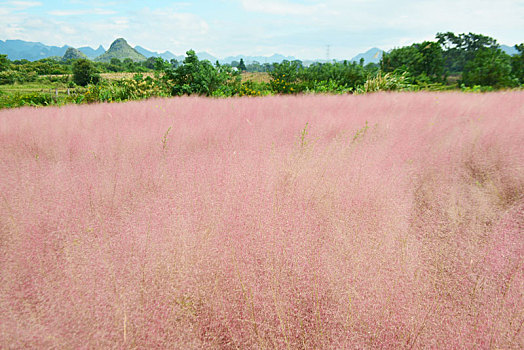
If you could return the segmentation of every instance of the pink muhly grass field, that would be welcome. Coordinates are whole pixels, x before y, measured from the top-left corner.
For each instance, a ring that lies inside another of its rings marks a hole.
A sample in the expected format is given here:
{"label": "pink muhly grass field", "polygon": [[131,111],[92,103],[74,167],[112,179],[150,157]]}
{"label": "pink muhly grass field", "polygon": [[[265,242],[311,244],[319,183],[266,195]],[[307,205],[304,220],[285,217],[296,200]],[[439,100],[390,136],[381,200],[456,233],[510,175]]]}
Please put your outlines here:
{"label": "pink muhly grass field", "polygon": [[0,348],[289,348],[360,348],[524,348],[524,92],[484,94],[425,93],[214,99],[190,97],[127,103],[0,111]]}

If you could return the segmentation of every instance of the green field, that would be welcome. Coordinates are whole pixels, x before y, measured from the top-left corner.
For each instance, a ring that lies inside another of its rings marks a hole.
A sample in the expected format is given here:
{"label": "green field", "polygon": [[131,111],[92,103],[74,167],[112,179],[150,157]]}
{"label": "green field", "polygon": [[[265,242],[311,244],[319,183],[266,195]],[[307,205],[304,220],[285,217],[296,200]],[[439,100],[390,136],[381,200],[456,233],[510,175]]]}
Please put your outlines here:
{"label": "green field", "polygon": [[42,81],[38,82],[18,83],[6,85],[0,85],[0,108],[11,108],[23,106],[35,106],[59,104],[64,104],[78,93],[83,88],[70,88],[67,83],[61,82],[45,82]]}
{"label": "green field", "polygon": [[[0,85],[0,91],[10,94],[14,94],[45,93],[54,94],[57,89],[59,94],[67,94],[68,89],[67,84],[57,82],[53,83],[31,82],[31,83]],[[70,91],[74,89],[69,88]]]}

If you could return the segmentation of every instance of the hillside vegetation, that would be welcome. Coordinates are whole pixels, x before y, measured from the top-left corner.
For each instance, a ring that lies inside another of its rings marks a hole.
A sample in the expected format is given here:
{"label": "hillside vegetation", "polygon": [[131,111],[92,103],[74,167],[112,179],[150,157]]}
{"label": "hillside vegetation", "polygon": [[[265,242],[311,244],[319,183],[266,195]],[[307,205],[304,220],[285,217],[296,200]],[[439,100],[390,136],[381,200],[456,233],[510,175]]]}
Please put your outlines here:
{"label": "hillside vegetation", "polygon": [[81,59],[87,59],[87,56],[83,53],[77,49],[73,48],[68,48],[64,54],[62,58],[63,61],[67,61]]}
{"label": "hillside vegetation", "polygon": [[96,60],[94,61],[110,63],[112,59],[116,59],[120,60],[129,59],[135,62],[139,62],[144,61],[148,58],[138,52],[128,44],[126,40],[121,37],[113,42],[108,50],[103,54],[94,59]]}
{"label": "hillside vegetation", "polygon": [[186,97],[116,104],[37,109],[0,110],[0,348],[326,349],[377,348],[523,349],[524,291],[524,96],[522,92],[481,94],[437,93],[383,93],[355,96],[274,96],[263,98],[213,99]]}

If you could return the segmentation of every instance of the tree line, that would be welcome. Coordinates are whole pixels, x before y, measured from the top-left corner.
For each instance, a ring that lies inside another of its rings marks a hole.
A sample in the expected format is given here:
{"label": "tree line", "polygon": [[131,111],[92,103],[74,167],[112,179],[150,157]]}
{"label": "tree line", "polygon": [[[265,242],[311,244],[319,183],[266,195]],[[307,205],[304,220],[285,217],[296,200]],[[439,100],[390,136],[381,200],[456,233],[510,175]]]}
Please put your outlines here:
{"label": "tree line", "polygon": [[435,41],[426,41],[391,50],[383,56],[380,64],[382,72],[407,72],[417,84],[434,83],[449,83],[455,81],[468,87],[476,86],[491,87],[497,89],[515,87],[524,84],[524,44],[515,45],[518,54],[511,56],[504,52],[495,39],[479,34],[470,33],[457,35],[451,32],[437,33]]}
{"label": "tree line", "polygon": [[[48,59],[32,62],[24,60],[9,61],[5,55],[0,55],[0,84],[6,84],[43,79],[61,79],[71,87],[80,86],[98,86],[89,90],[90,97],[79,101],[118,101],[156,96],[170,96],[195,94],[210,96],[258,96],[272,94],[315,93],[363,93],[373,91],[405,90],[403,91],[461,89],[467,91],[488,91],[497,89],[521,87],[524,83],[524,44],[515,45],[517,54],[511,56],[504,52],[495,39],[479,34],[457,34],[448,32],[437,33],[434,41],[427,41],[393,49],[384,54],[379,64],[346,61],[318,62],[306,66],[299,60],[262,65],[256,62],[246,65],[243,60],[229,64],[212,63],[206,60],[200,60],[192,49],[188,51],[184,60],[180,62],[174,59],[169,61],[156,57],[152,57],[143,62],[113,59],[109,63],[95,62],[84,59],[61,61]],[[100,72],[138,72],[134,79],[111,82],[100,79]],[[241,73],[249,71],[266,71],[269,78],[265,81],[242,80]],[[139,73],[154,72],[154,76],[144,77]],[[94,90],[100,92],[100,96],[92,96]]]}
{"label": "tree line", "polygon": [[0,55],[0,85],[29,82],[37,81],[40,76],[72,75],[74,64],[78,61],[88,61],[93,71],[99,74],[102,73],[125,72],[138,73],[152,72],[162,70],[170,66],[177,66],[179,61],[173,60],[169,62],[157,57],[150,57],[146,61],[136,62],[130,59],[121,60],[117,58],[113,58],[110,62],[97,62],[84,59],[73,59],[65,60],[61,59],[47,58],[36,61],[29,61],[24,59],[11,61],[6,55]]}

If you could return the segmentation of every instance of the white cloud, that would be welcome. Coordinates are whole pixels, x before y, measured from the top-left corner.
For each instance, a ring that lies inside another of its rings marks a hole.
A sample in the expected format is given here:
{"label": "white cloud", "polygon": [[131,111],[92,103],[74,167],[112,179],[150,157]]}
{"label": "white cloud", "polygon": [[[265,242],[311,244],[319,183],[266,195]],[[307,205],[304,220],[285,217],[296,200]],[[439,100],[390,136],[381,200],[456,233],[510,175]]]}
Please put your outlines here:
{"label": "white cloud", "polygon": [[60,28],[60,29],[63,34],[70,35],[75,35],[78,33],[76,28],[72,26],[68,25],[62,25]]}
{"label": "white cloud", "polygon": [[97,8],[94,9],[89,9],[67,10],[52,10],[47,13],[53,16],[65,17],[67,16],[86,15],[112,15],[117,13],[115,11]]}
{"label": "white cloud", "polygon": [[324,4],[313,4],[309,5],[285,1],[270,0],[266,1],[252,0],[241,0],[241,4],[246,11],[270,14],[283,16],[286,15],[301,16],[312,15],[326,8]]}
{"label": "white cloud", "polygon": [[42,2],[36,1],[8,1],[7,4],[14,7],[18,10],[21,10],[33,7],[38,7],[43,5]]}
{"label": "white cloud", "polygon": [[[200,51],[207,51],[220,56],[239,54],[256,54],[270,55],[275,52],[305,58],[325,58],[328,43],[332,58],[349,58],[374,46],[387,49],[433,38],[438,31],[469,32],[479,33],[494,37],[501,43],[512,45],[523,41],[524,25],[524,0],[418,0],[398,0],[394,2],[383,0],[213,0],[170,2],[170,6],[162,6],[153,1],[93,0],[68,0],[70,10],[58,7],[39,7],[43,1],[0,1],[0,39],[18,39],[42,42],[51,45],[91,46],[96,48],[100,44],[107,48],[116,37],[125,37],[131,45],[140,45],[154,51],[171,51],[179,55],[191,48]],[[79,15],[88,17],[77,20]]]}
{"label": "white cloud", "polygon": [[184,12],[179,12],[172,8],[154,9],[145,8],[133,16],[131,20],[134,28],[132,35],[141,45],[153,50],[174,50],[181,53],[197,44],[199,45],[210,39],[210,27],[209,23],[199,16],[195,14]]}

